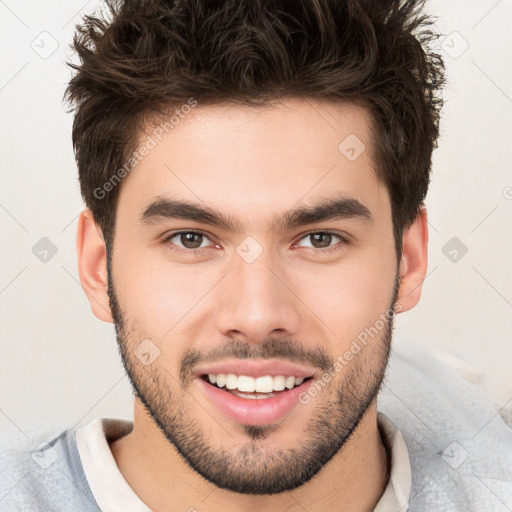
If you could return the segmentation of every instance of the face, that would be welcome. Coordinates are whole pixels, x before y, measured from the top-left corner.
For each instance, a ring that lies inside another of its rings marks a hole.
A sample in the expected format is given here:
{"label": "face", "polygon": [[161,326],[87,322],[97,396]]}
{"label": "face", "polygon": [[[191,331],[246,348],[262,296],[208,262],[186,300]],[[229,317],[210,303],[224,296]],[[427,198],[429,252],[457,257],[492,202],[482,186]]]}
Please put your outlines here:
{"label": "face", "polygon": [[369,118],[365,110],[354,106],[319,101],[291,99],[278,106],[256,108],[224,105],[197,106],[167,133],[149,128],[155,143],[122,184],[116,214],[116,233],[108,265],[110,303],[123,361],[137,397],[160,430],[194,470],[219,487],[242,493],[271,494],[296,488],[315,476],[343,447],[375,399],[385,371],[392,330],[392,310],[398,286],[389,193],[376,177],[370,152]]}

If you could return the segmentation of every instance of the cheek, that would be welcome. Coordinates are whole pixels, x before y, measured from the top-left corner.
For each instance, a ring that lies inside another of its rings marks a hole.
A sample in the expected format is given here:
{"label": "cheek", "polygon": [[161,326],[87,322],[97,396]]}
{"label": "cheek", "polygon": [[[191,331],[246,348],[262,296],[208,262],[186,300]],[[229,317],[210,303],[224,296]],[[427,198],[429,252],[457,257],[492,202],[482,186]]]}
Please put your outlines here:
{"label": "cheek", "polygon": [[193,286],[185,273],[181,272],[179,267],[172,267],[170,262],[166,262],[159,250],[145,250],[141,248],[133,248],[137,243],[128,250],[129,243],[120,242],[116,248],[116,253],[114,257],[114,271],[116,291],[123,308],[127,313],[129,317],[138,319],[138,324],[155,326],[150,329],[155,334],[162,330],[164,323],[169,328],[174,324],[173,320],[180,312],[184,304],[188,303],[187,295],[192,295]]}
{"label": "cheek", "polygon": [[204,322],[203,317],[211,313],[215,303],[215,286],[226,272],[229,267],[199,263],[180,264],[166,256],[164,248],[141,248],[123,252],[120,244],[115,264],[116,292],[131,324],[139,326],[139,333],[162,341],[171,339],[190,330],[199,328]]}
{"label": "cheek", "polygon": [[321,321],[327,336],[335,340],[336,345],[346,345],[366,328],[373,326],[378,319],[388,311],[392,300],[395,280],[395,262],[393,258],[381,258],[379,252],[358,253],[335,265],[316,265],[313,271],[301,268],[294,279],[294,291],[317,316]]}

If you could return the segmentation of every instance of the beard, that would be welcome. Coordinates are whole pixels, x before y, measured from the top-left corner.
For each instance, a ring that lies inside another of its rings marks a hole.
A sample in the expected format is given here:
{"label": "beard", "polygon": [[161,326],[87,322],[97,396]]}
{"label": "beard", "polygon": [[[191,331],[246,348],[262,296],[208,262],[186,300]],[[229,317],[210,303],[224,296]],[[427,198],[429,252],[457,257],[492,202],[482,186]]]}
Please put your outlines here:
{"label": "beard", "polygon": [[[381,335],[374,338],[318,393],[316,400],[302,406],[311,408],[310,419],[303,430],[300,443],[292,448],[275,449],[265,446],[264,440],[274,434],[278,440],[280,426],[287,418],[270,425],[237,425],[237,429],[248,441],[234,444],[230,449],[213,446],[209,438],[209,431],[200,425],[194,418],[209,418],[199,408],[199,404],[188,391],[195,377],[193,371],[197,364],[225,358],[275,358],[309,364],[325,372],[334,366],[336,359],[319,347],[307,348],[296,341],[271,338],[257,345],[231,340],[224,345],[209,351],[193,349],[186,351],[180,361],[179,375],[174,376],[156,360],[149,366],[143,366],[134,354],[134,348],[146,337],[128,325],[130,314],[124,314],[117,298],[112,277],[110,251],[107,252],[108,288],[111,312],[114,320],[118,346],[122,361],[136,397],[172,446],[176,449],[188,466],[217,487],[242,494],[269,495],[292,490],[301,486],[311,479],[342,449],[376,399],[384,377],[390,353],[394,314],[384,324]],[[388,311],[394,312],[400,281],[397,271],[392,299]],[[227,425],[218,424],[226,432],[225,439],[230,437]]]}

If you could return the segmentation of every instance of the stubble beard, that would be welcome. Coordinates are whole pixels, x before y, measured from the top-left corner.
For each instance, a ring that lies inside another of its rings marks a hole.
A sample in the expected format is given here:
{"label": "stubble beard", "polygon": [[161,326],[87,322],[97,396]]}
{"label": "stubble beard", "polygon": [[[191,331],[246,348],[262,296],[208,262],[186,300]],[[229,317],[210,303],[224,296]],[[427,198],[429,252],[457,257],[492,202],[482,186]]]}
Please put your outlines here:
{"label": "stubble beard", "polygon": [[[332,382],[318,393],[317,398],[306,406],[311,408],[311,417],[301,435],[302,442],[292,448],[270,449],[264,440],[279,436],[280,429],[285,428],[286,422],[269,425],[238,425],[236,435],[243,434],[248,441],[234,444],[228,450],[212,446],[207,433],[195,418],[205,418],[212,423],[212,428],[221,430],[220,437],[229,440],[231,423],[218,424],[204,411],[192,411],[198,404],[188,393],[189,384],[185,385],[182,376],[174,377],[156,361],[150,366],[143,366],[132,351],[145,336],[139,336],[128,325],[116,295],[112,277],[111,260],[107,257],[109,298],[120,355],[135,395],[158,427],[188,466],[217,487],[242,494],[269,495],[296,489],[312,479],[344,446],[376,399],[385,374],[390,351],[393,328],[393,316],[386,322],[380,337],[375,337],[343,368]],[[280,340],[272,339],[256,348],[246,344],[232,345],[231,355],[238,350],[246,354],[260,349],[262,354],[278,351],[285,360],[288,348],[293,353],[293,348]],[[399,281],[395,278],[395,287],[390,307],[391,311],[397,299]],[[333,366],[336,360],[329,356]]]}

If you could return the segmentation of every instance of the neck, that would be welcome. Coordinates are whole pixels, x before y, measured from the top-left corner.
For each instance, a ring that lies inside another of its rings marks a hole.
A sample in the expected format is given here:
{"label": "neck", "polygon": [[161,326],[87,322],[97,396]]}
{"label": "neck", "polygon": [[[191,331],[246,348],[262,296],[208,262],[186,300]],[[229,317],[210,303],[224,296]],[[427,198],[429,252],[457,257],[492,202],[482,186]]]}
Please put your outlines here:
{"label": "neck", "polygon": [[132,432],[110,444],[111,450],[118,466],[125,479],[142,501],[155,512],[168,512],[174,510],[207,510],[213,512],[257,511],[263,509],[270,512],[286,510],[292,512],[333,510],[338,512],[353,511],[373,511],[383,493],[388,481],[388,456],[378,429],[376,402],[372,404],[347,443],[321,471],[318,475],[299,488],[279,494],[261,496],[238,494],[216,487],[191,469],[150,418],[141,404],[136,399],[134,414],[134,426]]}

